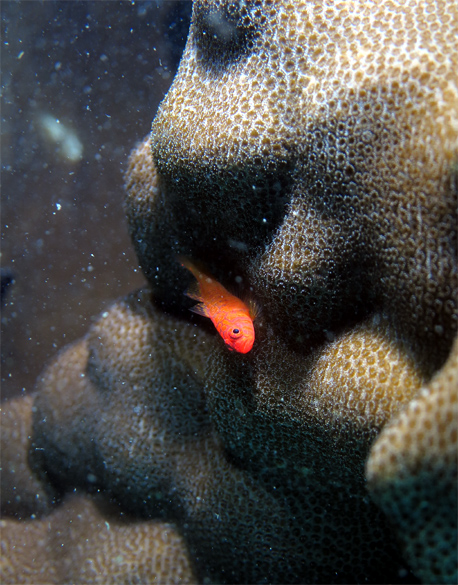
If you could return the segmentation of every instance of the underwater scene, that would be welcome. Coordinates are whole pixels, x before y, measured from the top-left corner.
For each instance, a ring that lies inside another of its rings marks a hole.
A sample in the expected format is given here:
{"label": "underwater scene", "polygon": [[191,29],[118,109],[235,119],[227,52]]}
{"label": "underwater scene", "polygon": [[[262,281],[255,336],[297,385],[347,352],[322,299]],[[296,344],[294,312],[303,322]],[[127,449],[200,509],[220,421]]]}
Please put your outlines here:
{"label": "underwater scene", "polygon": [[1,145],[1,541],[0,578],[1,584],[122,584],[457,583],[458,365],[458,4],[453,0],[343,0],[47,1],[6,1],[0,2],[2,110]]}

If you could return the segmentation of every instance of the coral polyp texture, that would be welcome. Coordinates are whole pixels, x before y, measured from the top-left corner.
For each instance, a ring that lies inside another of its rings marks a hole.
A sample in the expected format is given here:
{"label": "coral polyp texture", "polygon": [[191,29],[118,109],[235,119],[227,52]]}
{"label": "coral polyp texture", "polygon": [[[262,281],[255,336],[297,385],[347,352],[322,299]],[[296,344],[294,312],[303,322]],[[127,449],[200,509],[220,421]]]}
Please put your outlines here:
{"label": "coral polyp texture", "polygon": [[[94,322],[84,339],[61,352],[39,378],[35,398],[5,406],[4,441],[17,437],[18,453],[8,448],[2,507],[8,515],[24,518],[6,520],[7,582],[39,582],[40,575],[57,574],[96,581],[103,570],[116,582],[317,583],[457,582],[457,337],[458,7],[455,1],[232,2],[196,1],[187,45],[176,77],[154,120],[151,134],[132,152],[126,177],[126,211],[130,232],[148,287],[116,302]],[[184,295],[191,278],[176,259],[181,255],[203,264],[223,286],[259,304],[254,348],[244,356],[230,351],[205,320],[191,315]],[[73,503],[79,517],[64,571],[55,541],[44,534],[59,533],[72,518]],[[27,543],[41,548],[23,576],[21,556]],[[88,554],[87,527],[93,525],[94,560]],[[102,524],[114,525],[109,539]],[[77,490],[74,501],[66,493]]]}
{"label": "coral polyp texture", "polygon": [[[66,583],[104,584],[108,582],[114,584],[161,583],[196,583],[196,578],[193,574],[191,561],[182,537],[174,527],[158,520],[139,522],[114,508],[88,498],[73,496],[66,500],[46,518],[20,523],[13,520],[0,520],[2,531],[2,583],[42,583],[48,585]],[[148,546],[148,556],[144,551]]]}

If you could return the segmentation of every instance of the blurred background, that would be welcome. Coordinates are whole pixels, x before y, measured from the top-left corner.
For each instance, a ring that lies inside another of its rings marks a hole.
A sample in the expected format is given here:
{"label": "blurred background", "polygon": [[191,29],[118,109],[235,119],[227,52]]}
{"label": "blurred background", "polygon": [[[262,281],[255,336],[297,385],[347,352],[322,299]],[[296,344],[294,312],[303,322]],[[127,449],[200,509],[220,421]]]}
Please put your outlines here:
{"label": "blurred background", "polygon": [[2,400],[32,391],[37,376],[60,348],[82,336],[99,313],[117,298],[145,284],[129,239],[123,211],[123,176],[130,150],[146,136],[158,106],[172,82],[186,41],[192,6],[190,1],[101,2],[97,1],[1,1],[1,20],[2,133],[1,142],[2,297],[1,318],[1,380]]}

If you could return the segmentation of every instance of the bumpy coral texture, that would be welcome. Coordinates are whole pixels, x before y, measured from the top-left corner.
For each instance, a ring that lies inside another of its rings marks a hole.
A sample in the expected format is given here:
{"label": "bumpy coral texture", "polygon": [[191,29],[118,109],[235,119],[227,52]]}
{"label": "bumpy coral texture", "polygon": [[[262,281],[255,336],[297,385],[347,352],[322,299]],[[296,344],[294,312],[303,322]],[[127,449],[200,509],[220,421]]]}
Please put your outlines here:
{"label": "bumpy coral texture", "polygon": [[425,583],[445,582],[456,583],[458,579],[458,567],[456,555],[443,555],[444,550],[456,551],[458,547],[456,525],[458,512],[457,499],[458,451],[458,339],[448,360],[444,367],[398,417],[384,429],[374,447],[367,465],[367,475],[370,489],[375,499],[393,522],[404,549],[406,558],[416,566],[417,573]]}
{"label": "bumpy coral texture", "polygon": [[157,521],[137,522],[115,509],[105,509],[107,505],[88,498],[74,496],[64,501],[52,514],[43,519],[20,523],[13,520],[1,520],[2,537],[2,559],[0,565],[2,573],[2,583],[45,585],[68,583],[103,584],[123,584],[196,583],[196,578],[192,571],[192,565],[182,537],[173,526]]}
{"label": "bumpy coral texture", "polygon": [[[267,574],[272,581],[327,581],[369,580],[375,582],[397,575],[399,560],[386,539],[383,516],[368,499],[364,489],[363,466],[370,439],[377,430],[421,384],[412,363],[387,337],[388,323],[375,318],[330,342],[324,353],[299,361],[279,339],[267,337],[250,359],[229,353],[219,338],[179,317],[166,316],[154,306],[150,292],[144,289],[115,304],[94,323],[85,339],[62,352],[41,377],[33,409],[33,439],[30,461],[45,484],[51,484],[57,493],[75,489],[99,493],[118,503],[131,523],[131,515],[171,522],[184,534],[200,581],[262,582]],[[13,565],[5,573],[14,583],[15,572],[22,564],[17,538],[39,540],[43,552],[36,580],[45,583],[50,571],[63,572],[50,535],[62,531],[62,522],[75,522],[71,510],[62,512],[57,511],[28,526],[14,527],[6,543],[8,555],[14,543]],[[335,389],[328,371],[329,359],[350,352],[346,378],[341,379],[348,396],[339,405],[332,400]],[[148,539],[136,558],[124,557],[119,569],[124,576],[144,565],[151,552]],[[118,551],[94,535],[94,546],[100,546],[98,568],[115,565]],[[373,393],[384,408],[364,402],[370,382],[364,388],[357,373],[370,367],[377,383],[372,383]],[[174,540],[165,557],[179,562],[186,553]],[[332,429],[318,423],[330,415],[328,404],[334,404]],[[268,370],[273,369],[281,376],[273,392]],[[177,582],[171,573],[159,572],[157,581]],[[80,556],[72,555],[68,570],[79,570]],[[111,520],[100,513],[100,525]],[[193,573],[189,567],[183,578],[191,579]],[[150,531],[141,521],[140,534]]]}
{"label": "bumpy coral texture", "polygon": [[[62,351],[39,379],[36,400],[19,400],[9,404],[2,417],[2,459],[6,458],[2,509],[5,514],[33,518],[25,522],[6,520],[2,526],[2,583],[59,583],[66,582],[113,583],[196,583],[196,578],[188,550],[178,527],[163,520],[165,513],[170,517],[170,476],[174,470],[192,464],[195,448],[206,438],[209,422],[203,399],[202,369],[207,353],[206,335],[192,325],[154,312],[148,291],[141,291],[113,306],[99,318],[85,338]],[[75,502],[66,498],[54,512],[53,507],[68,491],[105,494],[95,502],[81,497]],[[118,509],[106,501],[122,499],[125,505]],[[32,475],[26,459],[30,448],[29,461],[37,476]],[[172,408],[163,413],[164,402]]]}
{"label": "bumpy coral texture", "polygon": [[[175,80],[154,121],[151,136],[132,153],[127,179],[126,210],[133,242],[150,287],[117,302],[94,323],[84,340],[59,355],[40,380],[34,405],[30,464],[40,481],[26,493],[28,502],[36,490],[48,497],[41,514],[70,489],[101,493],[141,522],[168,522],[182,537],[167,554],[183,560],[188,550],[193,566],[182,573],[187,580],[233,583],[278,582],[397,582],[414,579],[407,569],[426,582],[453,582],[456,563],[456,514],[445,512],[456,506],[456,356],[448,360],[457,329],[456,225],[458,149],[458,10],[455,2],[258,2],[217,2],[196,1],[187,46]],[[189,314],[183,293],[190,278],[175,260],[181,253],[201,262],[227,287],[254,298],[261,307],[253,350],[244,356],[229,352],[205,321]],[[19,472],[7,476],[23,490],[30,471],[20,458]],[[134,563],[148,556],[149,542]],[[106,550],[107,567],[116,553]]]}

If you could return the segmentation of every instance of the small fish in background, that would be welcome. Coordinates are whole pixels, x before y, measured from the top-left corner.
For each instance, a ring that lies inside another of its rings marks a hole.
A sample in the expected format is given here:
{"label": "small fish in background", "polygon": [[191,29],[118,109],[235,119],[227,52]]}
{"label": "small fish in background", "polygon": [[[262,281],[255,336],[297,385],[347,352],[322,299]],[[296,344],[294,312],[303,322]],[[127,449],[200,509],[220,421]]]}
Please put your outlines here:
{"label": "small fish in background", "polygon": [[239,298],[233,295],[210,275],[198,268],[188,259],[180,257],[178,262],[193,274],[197,281],[185,294],[192,299],[199,301],[199,305],[193,306],[190,310],[200,315],[210,318],[226,344],[229,350],[245,354],[251,350],[255,339],[255,335],[253,323],[257,312],[254,304],[247,305]]}
{"label": "small fish in background", "polygon": [[65,161],[71,163],[76,163],[82,160],[83,156],[83,145],[76,132],[76,131],[51,114],[42,114],[38,119],[38,123],[44,137],[47,142],[57,147],[56,153]]}

